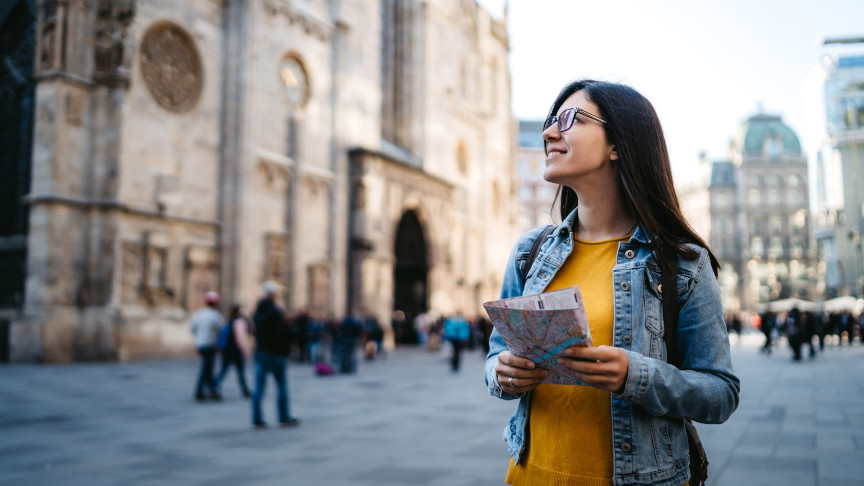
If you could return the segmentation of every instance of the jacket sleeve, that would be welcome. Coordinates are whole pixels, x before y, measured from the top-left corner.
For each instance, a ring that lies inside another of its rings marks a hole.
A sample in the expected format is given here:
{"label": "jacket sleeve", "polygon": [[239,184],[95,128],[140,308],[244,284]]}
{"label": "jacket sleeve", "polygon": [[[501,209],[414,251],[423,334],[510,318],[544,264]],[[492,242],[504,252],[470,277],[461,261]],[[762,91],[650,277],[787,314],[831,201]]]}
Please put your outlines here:
{"label": "jacket sleeve", "polygon": [[733,372],[728,336],[722,314],[722,306],[719,286],[709,262],[707,253],[703,252],[697,265],[692,285],[681,292],[681,278],[679,274],[679,314],[677,324],[677,352],[682,363],[680,370],[668,362],[647,357],[637,352],[626,350],[629,361],[628,377],[623,392],[614,397],[638,404],[652,415],[682,417],[705,423],[721,423],[727,420],[739,404],[740,381]]}
{"label": "jacket sleeve", "polygon": [[[501,299],[513,297],[522,295],[525,283],[525,277],[522,267],[526,260],[534,240],[543,228],[539,228],[523,235],[514,246],[508,259],[504,274],[500,296]],[[494,327],[490,337],[490,350],[486,360],[485,369],[485,380],[490,395],[509,400],[520,398],[523,394],[510,394],[503,392],[497,380],[495,369],[498,362],[498,354],[507,349],[506,343]]]}

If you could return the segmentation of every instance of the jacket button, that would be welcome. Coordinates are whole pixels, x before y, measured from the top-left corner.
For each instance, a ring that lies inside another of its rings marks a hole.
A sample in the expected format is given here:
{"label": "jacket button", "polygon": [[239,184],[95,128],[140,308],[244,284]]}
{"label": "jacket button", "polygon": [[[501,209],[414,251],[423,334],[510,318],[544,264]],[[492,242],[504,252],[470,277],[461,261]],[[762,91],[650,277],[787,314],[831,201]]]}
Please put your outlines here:
{"label": "jacket button", "polygon": [[629,344],[631,342],[632,338],[630,334],[625,334],[622,339],[624,343],[628,343]]}
{"label": "jacket button", "polygon": [[620,288],[625,291],[629,291],[630,287],[630,286],[629,282],[625,281],[620,283]]}
{"label": "jacket button", "polygon": [[630,452],[631,450],[631,446],[629,443],[625,442],[623,443],[622,443],[620,447],[623,452]]}
{"label": "jacket button", "polygon": [[628,250],[625,251],[625,257],[629,259],[630,259],[634,258],[635,254],[633,250],[628,249]]}
{"label": "jacket button", "polygon": [[662,296],[662,284],[658,284],[657,286],[657,290]]}

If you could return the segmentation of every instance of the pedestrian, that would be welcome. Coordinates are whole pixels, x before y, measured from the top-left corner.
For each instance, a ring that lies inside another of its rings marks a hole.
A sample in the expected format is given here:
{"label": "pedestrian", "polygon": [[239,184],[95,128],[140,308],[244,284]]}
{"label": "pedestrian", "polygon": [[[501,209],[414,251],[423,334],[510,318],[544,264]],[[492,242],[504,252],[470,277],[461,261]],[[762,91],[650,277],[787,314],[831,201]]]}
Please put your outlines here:
{"label": "pedestrian", "polygon": [[268,375],[272,375],[276,383],[277,401],[277,410],[281,426],[295,426],[299,424],[298,420],[290,415],[287,364],[287,355],[290,351],[290,329],[285,313],[276,303],[278,284],[272,281],[265,281],[262,287],[263,296],[257,305],[253,318],[256,339],[255,362],[255,383],[252,399],[252,423],[255,428],[267,428],[262,409],[262,402]]}
{"label": "pedestrian", "polygon": [[199,372],[194,395],[196,400],[205,400],[209,398],[215,400],[220,400],[221,396],[218,389],[218,385],[214,377],[214,366],[217,349],[217,341],[223,320],[223,316],[218,309],[220,296],[217,292],[209,291],[205,294],[205,306],[194,313],[190,322],[191,331],[194,337],[200,360]]}
{"label": "pedestrian", "polygon": [[804,342],[809,345],[809,356],[811,359],[815,358],[816,354],[815,346],[812,339],[817,335],[817,324],[815,315],[812,311],[807,311],[802,313],[804,337]]}
{"label": "pedestrian", "polygon": [[776,315],[768,309],[761,316],[761,330],[765,337],[765,341],[760,350],[764,353],[770,355],[773,342],[773,335],[776,323]]}
{"label": "pedestrian", "polygon": [[[545,180],[559,184],[559,209],[562,221],[543,244],[531,268],[524,268],[530,249],[543,227],[524,234],[515,245],[504,273],[501,299],[580,285],[594,347],[569,347],[558,358],[585,386],[541,385],[547,373],[530,360],[511,354],[498,330],[492,332],[484,377],[491,395],[520,403],[503,434],[511,457],[506,479],[509,484],[626,484],[682,486],[690,479],[688,442],[684,418],[706,423],[723,423],[738,406],[740,383],[733,371],[717,276],[719,264],[707,245],[683,218],[675,192],[664,138],[656,111],[644,97],[626,85],[584,79],[566,85],[553,104],[542,133],[546,156]],[[663,333],[662,288],[664,257],[677,258],[677,325],[675,353],[667,356]]]}
{"label": "pedestrian", "polygon": [[477,327],[481,335],[480,339],[484,354],[488,354],[490,349],[489,348],[489,340],[493,327],[490,321],[486,318],[481,316],[477,320]]}
{"label": "pedestrian", "polygon": [[804,341],[805,330],[803,324],[803,320],[801,311],[796,306],[787,313],[785,331],[789,345],[793,352],[793,357],[791,358],[795,361],[800,361],[802,357],[801,354],[801,347]]}
{"label": "pedestrian", "polygon": [[362,324],[355,316],[348,314],[343,319],[339,328],[338,338],[339,344],[339,357],[340,355],[339,369],[341,373],[353,373],[357,371],[356,354],[357,342],[362,333]]}
{"label": "pedestrian", "polygon": [[732,317],[732,324],[733,330],[736,334],[737,344],[741,344],[742,323],[743,323],[739,313],[735,312]]}
{"label": "pedestrian", "polygon": [[470,327],[462,312],[460,310],[454,315],[447,317],[444,322],[443,335],[445,341],[449,341],[452,346],[452,350],[451,365],[452,371],[457,372],[460,367],[461,352],[470,337]]}
{"label": "pedestrian", "polygon": [[379,320],[374,313],[367,309],[364,313],[365,315],[363,322],[363,338],[364,342],[363,347],[364,358],[368,361],[373,359],[380,354],[383,342],[383,330]]}
{"label": "pedestrian", "polygon": [[239,386],[244,397],[248,398],[251,394],[247,385],[245,374],[245,363],[249,354],[249,328],[247,320],[240,305],[236,304],[231,307],[227,322],[223,325],[223,329],[220,333],[220,339],[225,336],[224,343],[220,343],[220,350],[222,358],[221,370],[217,379],[217,386],[221,389],[221,385],[231,366],[236,368]]}

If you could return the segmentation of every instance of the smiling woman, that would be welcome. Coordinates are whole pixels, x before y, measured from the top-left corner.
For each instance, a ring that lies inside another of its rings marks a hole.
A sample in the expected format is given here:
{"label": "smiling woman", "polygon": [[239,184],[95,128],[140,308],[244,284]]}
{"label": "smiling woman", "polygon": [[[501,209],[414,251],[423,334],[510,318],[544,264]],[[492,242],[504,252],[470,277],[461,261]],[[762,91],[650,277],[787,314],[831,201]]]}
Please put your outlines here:
{"label": "smiling woman", "polygon": [[[543,227],[528,232],[517,241],[506,267],[501,299],[579,286],[595,347],[576,346],[566,349],[558,359],[584,386],[541,385],[547,373],[530,360],[511,353],[501,335],[493,330],[485,371],[489,394],[504,399],[519,399],[518,409],[503,433],[512,457],[506,482],[516,485],[582,485],[643,484],[677,486],[702,484],[703,478],[692,478],[685,418],[710,424],[724,422],[738,406],[739,380],[733,373],[716,272],[720,266],[705,242],[692,230],[679,209],[662,128],[650,102],[632,88],[618,84],[583,79],[566,85],[552,105],[542,133],[546,151],[545,180],[559,184],[559,208],[563,221],[541,245],[533,262],[527,257]],[[670,304],[664,305],[662,280],[675,281]],[[664,322],[675,323],[675,331],[664,329]]]}

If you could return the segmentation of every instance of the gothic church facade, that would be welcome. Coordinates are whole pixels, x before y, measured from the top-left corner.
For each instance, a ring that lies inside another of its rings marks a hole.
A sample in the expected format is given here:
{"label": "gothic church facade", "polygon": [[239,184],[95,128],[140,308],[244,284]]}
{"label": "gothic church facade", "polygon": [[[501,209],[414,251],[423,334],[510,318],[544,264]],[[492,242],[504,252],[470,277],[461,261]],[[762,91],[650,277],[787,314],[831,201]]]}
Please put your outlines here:
{"label": "gothic church facade", "polygon": [[16,0],[0,6],[0,34],[5,39],[0,70],[3,192],[0,232],[0,349],[8,361],[122,360],[187,354],[193,349],[187,321],[208,290],[219,290],[226,306],[235,302],[251,308],[265,279],[281,283],[283,305],[292,313],[304,309],[326,318],[371,311],[387,324],[393,311],[482,313],[481,302],[497,297],[504,265],[518,229],[506,19],[495,19],[471,0],[114,0]]}

